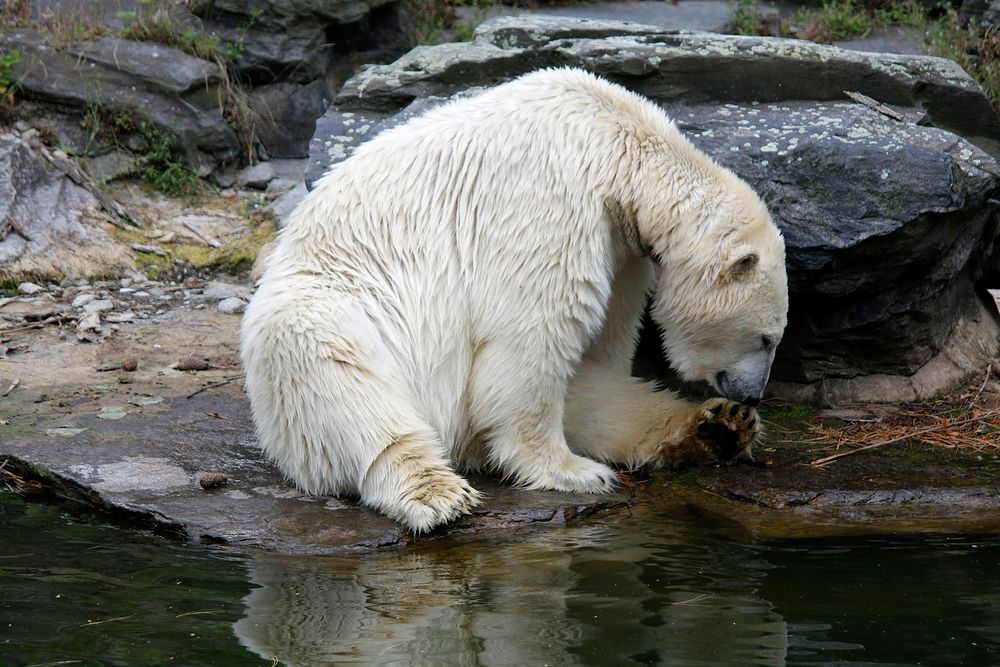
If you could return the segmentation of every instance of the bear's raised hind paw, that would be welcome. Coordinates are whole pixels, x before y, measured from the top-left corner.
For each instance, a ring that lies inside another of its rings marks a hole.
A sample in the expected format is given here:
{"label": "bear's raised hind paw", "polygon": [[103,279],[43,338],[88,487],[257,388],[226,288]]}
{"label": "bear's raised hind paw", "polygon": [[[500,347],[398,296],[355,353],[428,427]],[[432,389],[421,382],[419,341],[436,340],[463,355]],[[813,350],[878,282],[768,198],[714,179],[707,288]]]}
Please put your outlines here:
{"label": "bear's raised hind paw", "polygon": [[730,463],[739,459],[752,460],[751,448],[760,436],[761,430],[760,419],[756,410],[752,407],[721,398],[707,400],[698,407],[693,426],[693,437],[712,460]]}

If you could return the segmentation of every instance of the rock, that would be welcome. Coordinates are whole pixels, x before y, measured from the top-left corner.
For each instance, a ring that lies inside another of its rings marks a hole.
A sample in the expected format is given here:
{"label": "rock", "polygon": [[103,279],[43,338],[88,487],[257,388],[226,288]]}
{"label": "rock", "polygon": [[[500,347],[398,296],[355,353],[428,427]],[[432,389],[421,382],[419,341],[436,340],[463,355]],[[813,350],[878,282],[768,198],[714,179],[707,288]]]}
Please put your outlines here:
{"label": "rock", "polygon": [[130,154],[118,150],[114,150],[105,154],[93,157],[88,160],[91,173],[96,180],[106,183],[135,173],[139,166],[138,161]]}
{"label": "rock", "polygon": [[27,296],[32,296],[44,292],[44,288],[36,283],[28,282],[23,282],[18,285],[17,290],[20,295]]}
{"label": "rock", "polygon": [[263,162],[238,171],[236,178],[236,182],[241,185],[252,189],[265,190],[268,184],[275,176],[273,167],[267,162]]}
{"label": "rock", "polygon": [[306,85],[283,82],[259,86],[250,93],[248,101],[250,108],[256,116],[255,136],[271,158],[303,158],[309,156],[309,143],[314,133],[316,120],[323,114],[330,102],[324,82],[315,81]]}
{"label": "rock", "polygon": [[127,252],[113,242],[105,230],[105,223],[97,211],[98,202],[90,193],[37,155],[28,143],[11,134],[0,134],[0,279],[13,282],[22,282],[22,277],[57,282],[68,276],[114,275],[131,266],[132,261]]}
{"label": "rock", "polygon": [[222,300],[216,305],[219,311],[226,314],[239,314],[244,312],[248,303],[239,297],[229,297]]}
{"label": "rock", "polygon": [[284,228],[287,224],[291,214],[306,195],[308,192],[304,182],[301,182],[293,188],[275,199],[270,205],[270,209],[279,227]]}
{"label": "rock", "polygon": [[83,305],[84,312],[89,314],[112,310],[114,306],[112,299],[100,299],[98,300],[91,300]]}
{"label": "rock", "polygon": [[80,294],[73,299],[71,303],[72,307],[77,308],[81,308],[87,305],[92,302],[95,298],[93,294],[87,293],[83,293],[85,294]]}
{"label": "rock", "polygon": [[[856,52],[796,40],[662,32],[655,28],[604,21],[560,20],[535,16],[493,19],[480,26],[472,43],[416,48],[392,64],[367,68],[345,83],[332,106],[317,123],[306,180],[308,185],[373,135],[452,97],[490,86],[541,66],[574,65],[595,71],[662,104],[696,145],[749,181],[767,202],[787,242],[791,303],[788,329],[774,368],[772,388],[788,397],[829,402],[914,400],[941,393],[980,368],[1000,350],[1000,328],[977,293],[1000,272],[997,217],[1000,172],[994,155],[1000,154],[1000,120],[978,85],[953,62],[937,58]],[[860,92],[887,106],[899,120],[847,98],[845,91]],[[661,356],[657,336],[650,330],[640,346],[643,357]]]}
{"label": "rock", "polygon": [[195,57],[168,46],[151,42],[133,41],[105,35],[100,40],[69,51],[78,56],[107,67],[133,76],[146,83],[153,89],[178,95],[188,102],[205,109],[217,108],[222,80],[222,71],[216,63]]}
{"label": "rock", "polygon": [[249,298],[251,292],[244,286],[214,280],[208,282],[203,285],[202,294],[203,298],[220,300],[232,297],[239,297],[245,300]]}
{"label": "rock", "polygon": [[[177,147],[191,168],[203,176],[239,155],[239,143],[235,133],[225,121],[220,105],[218,68],[173,48],[107,37],[94,45],[83,47],[74,53],[58,51],[49,45],[40,33],[27,29],[0,31],[0,50],[18,50],[23,56],[12,68],[22,94],[29,99],[55,107],[76,109],[79,114],[96,106],[104,116],[132,129],[120,131],[124,134],[143,135],[140,124],[145,121],[162,137],[177,137]],[[112,121],[91,118],[91,123]],[[106,145],[94,155],[110,148]],[[91,127],[91,136],[99,128]]]}
{"label": "rock", "polygon": [[353,69],[354,62],[385,62],[401,54],[414,44],[413,16],[408,3],[398,0],[336,0],[330,3],[311,0],[263,0],[250,4],[236,0],[198,0],[190,5],[192,12],[201,18],[207,31],[218,34],[224,43],[233,45],[234,65],[241,76],[258,84],[280,81],[307,83],[324,77],[330,69],[343,75]]}

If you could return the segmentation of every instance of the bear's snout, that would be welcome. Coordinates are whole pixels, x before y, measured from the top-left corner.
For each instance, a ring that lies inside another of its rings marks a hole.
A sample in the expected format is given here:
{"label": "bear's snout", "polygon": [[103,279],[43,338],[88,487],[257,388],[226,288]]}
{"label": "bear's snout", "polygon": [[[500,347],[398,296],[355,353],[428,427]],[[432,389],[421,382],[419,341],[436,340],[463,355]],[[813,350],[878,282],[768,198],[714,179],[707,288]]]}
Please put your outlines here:
{"label": "bear's snout", "polygon": [[770,372],[766,372],[761,376],[754,377],[742,373],[738,374],[721,371],[716,376],[716,387],[726,399],[752,406],[758,405],[763,395],[764,389]]}

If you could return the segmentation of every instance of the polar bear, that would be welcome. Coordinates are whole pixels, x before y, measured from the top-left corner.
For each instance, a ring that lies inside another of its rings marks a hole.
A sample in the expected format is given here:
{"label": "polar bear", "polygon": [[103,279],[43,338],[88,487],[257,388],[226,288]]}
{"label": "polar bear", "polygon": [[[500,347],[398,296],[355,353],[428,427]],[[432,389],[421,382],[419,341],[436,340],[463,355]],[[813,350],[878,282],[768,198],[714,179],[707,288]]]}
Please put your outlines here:
{"label": "polar bear", "polygon": [[[241,352],[253,414],[262,447],[287,477],[309,494],[351,495],[420,534],[470,511],[480,496],[457,471],[489,468],[525,488],[604,493],[616,484],[614,466],[678,466],[746,456],[761,427],[753,405],[761,396],[786,322],[787,294],[783,239],[751,187],[692,147],[658,106],[580,69],[553,69],[532,73],[478,95],[449,103],[373,138],[323,177],[292,215],[243,318]],[[662,327],[664,351],[682,378],[706,381],[724,396],[696,405],[629,376],[642,311],[651,290],[651,314]]]}

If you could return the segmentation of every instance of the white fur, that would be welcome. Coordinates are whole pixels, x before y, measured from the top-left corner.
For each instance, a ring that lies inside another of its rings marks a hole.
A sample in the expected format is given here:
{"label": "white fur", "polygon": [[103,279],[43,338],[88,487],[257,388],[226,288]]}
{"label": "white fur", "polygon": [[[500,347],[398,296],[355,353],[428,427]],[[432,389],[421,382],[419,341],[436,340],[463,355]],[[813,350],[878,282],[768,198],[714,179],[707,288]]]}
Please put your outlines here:
{"label": "white fur", "polygon": [[[783,243],[763,205],[747,186],[692,147],[657,106],[580,70],[539,71],[469,99],[453,102],[378,136],[326,175],[293,214],[244,317],[241,352],[260,443],[285,474],[308,493],[359,494],[362,501],[420,532],[467,512],[478,496],[450,467],[496,469],[523,487],[599,492],[612,488],[616,473],[595,459],[633,465],[648,463],[652,451],[626,437],[637,429],[673,431],[695,407],[668,394],[656,394],[627,376],[645,296],[655,285],[654,314],[666,330],[665,347],[685,377],[712,381],[717,372],[746,362],[763,334],[780,339],[786,307]],[[745,276],[730,266],[747,247],[760,259]],[[579,455],[568,448],[563,419],[578,420],[565,426]]]}

